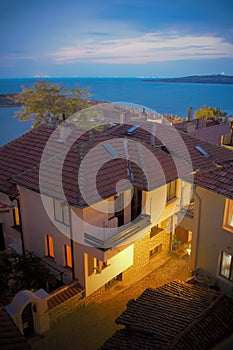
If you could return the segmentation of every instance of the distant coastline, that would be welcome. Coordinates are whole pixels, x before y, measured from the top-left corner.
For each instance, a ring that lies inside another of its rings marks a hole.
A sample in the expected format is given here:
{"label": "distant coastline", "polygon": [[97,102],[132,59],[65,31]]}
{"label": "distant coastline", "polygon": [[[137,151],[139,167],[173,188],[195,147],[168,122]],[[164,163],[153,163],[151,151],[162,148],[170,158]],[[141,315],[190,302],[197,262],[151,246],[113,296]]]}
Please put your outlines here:
{"label": "distant coastline", "polygon": [[173,78],[155,78],[149,79],[151,78],[146,78],[142,79],[142,82],[162,82],[181,83],[192,83],[211,84],[233,84],[233,76],[230,76],[222,74],[217,74],[219,75],[211,75],[193,76],[189,76]]}
{"label": "distant coastline", "polygon": [[12,100],[11,97],[15,96],[13,95],[15,94],[0,94],[0,108],[16,107],[20,107],[21,105],[21,103],[17,103]]}

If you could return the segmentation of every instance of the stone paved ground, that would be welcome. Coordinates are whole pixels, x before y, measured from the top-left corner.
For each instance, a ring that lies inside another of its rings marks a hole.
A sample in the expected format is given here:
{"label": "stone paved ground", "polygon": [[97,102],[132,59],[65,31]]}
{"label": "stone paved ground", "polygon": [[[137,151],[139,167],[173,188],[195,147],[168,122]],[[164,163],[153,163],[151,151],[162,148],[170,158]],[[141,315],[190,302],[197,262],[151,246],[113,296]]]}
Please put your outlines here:
{"label": "stone paved ground", "polygon": [[93,303],[76,310],[71,314],[64,318],[59,320],[51,326],[50,330],[38,341],[31,345],[36,350],[54,350],[63,349],[68,350],[72,349],[83,350],[95,350],[99,348],[107,338],[111,336],[119,327],[114,322],[116,318],[126,307],[128,300],[137,298],[146,288],[155,288],[160,286],[167,282],[174,280],[186,280],[188,276],[188,271],[187,256],[182,258],[171,256],[172,257],[159,268],[150,273],[145,277],[129,286],[130,285],[119,284],[107,291]]}

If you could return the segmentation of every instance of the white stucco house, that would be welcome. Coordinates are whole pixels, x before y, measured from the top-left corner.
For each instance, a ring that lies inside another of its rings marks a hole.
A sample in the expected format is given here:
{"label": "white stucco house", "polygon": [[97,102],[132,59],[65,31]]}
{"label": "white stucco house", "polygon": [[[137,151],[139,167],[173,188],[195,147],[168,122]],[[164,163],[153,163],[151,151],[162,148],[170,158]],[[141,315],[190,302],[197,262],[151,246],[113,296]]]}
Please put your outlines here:
{"label": "white stucco house", "polygon": [[[209,269],[204,252],[212,234],[217,239],[210,246],[209,258],[219,259],[219,253],[213,253],[212,248],[219,243],[218,233],[212,231],[207,234],[202,227],[203,220],[214,225],[220,222],[214,222],[211,207],[207,209],[205,200],[211,202],[212,193],[198,181],[196,185],[196,196],[204,196],[200,206],[195,196],[194,220],[186,223],[181,211],[189,206],[192,195],[192,177],[197,173],[219,170],[219,164],[233,159],[233,152],[196,139],[180,131],[175,131],[169,126],[157,125],[156,134],[151,136],[152,123],[133,124],[106,125],[100,129],[81,133],[78,129],[67,125],[57,128],[50,126],[41,126],[6,145],[0,149],[0,201],[2,205],[0,220],[1,226],[1,248],[10,247],[19,253],[32,252],[50,265],[56,274],[61,273],[64,283],[77,279],[84,289],[87,296],[101,288],[106,288],[117,279],[127,278],[152,263],[159,266],[162,260],[171,252],[173,235],[183,228],[187,234],[183,242],[192,245],[192,267],[202,265]],[[231,260],[232,249],[225,247],[221,256],[224,266]],[[231,235],[232,219],[225,214],[228,229],[221,227],[224,233]],[[222,211],[225,206],[225,197],[220,195],[222,201],[214,209]],[[232,197],[227,197],[226,205],[232,210]],[[227,245],[232,247],[233,240],[230,235]],[[221,273],[224,278],[228,273],[226,267]],[[209,214],[208,220],[203,218]]]}

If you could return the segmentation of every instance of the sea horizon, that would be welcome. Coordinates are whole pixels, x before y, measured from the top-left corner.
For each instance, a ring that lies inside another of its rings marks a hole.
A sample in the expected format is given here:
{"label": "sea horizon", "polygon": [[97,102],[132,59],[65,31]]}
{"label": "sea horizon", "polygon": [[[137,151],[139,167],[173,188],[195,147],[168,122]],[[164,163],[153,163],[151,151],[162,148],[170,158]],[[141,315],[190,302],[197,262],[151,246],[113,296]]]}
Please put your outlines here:
{"label": "sea horizon", "polygon": [[[0,94],[17,93],[21,91],[21,86],[30,87],[35,81],[46,79],[55,83],[59,83],[71,89],[77,85],[81,88],[88,87],[91,94],[91,99],[106,102],[119,102],[132,103],[146,108],[151,109],[160,114],[166,114],[186,118],[188,114],[188,108],[193,106],[193,114],[204,105],[212,107],[218,107],[229,115],[233,115],[233,84],[206,84],[196,83],[152,82],[144,82],[140,77],[113,77],[115,78],[106,77],[102,78],[98,77],[91,78],[77,77],[56,78],[52,77],[46,78],[36,78],[0,78]],[[13,106],[9,108],[0,108],[0,118],[1,122],[0,139],[0,146],[14,139],[30,129],[31,124],[27,122],[18,122],[17,118],[13,117],[15,110]]]}

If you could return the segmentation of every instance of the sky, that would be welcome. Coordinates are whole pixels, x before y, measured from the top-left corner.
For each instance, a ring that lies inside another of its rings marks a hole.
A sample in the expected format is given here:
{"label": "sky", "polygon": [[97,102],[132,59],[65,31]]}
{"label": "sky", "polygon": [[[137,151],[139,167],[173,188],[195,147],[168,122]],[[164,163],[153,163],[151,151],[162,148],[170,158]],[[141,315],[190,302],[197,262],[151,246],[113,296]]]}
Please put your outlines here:
{"label": "sky", "polygon": [[44,76],[63,77],[173,77],[200,74],[220,74],[233,75],[233,0],[100,0],[42,0],[38,1],[26,0],[0,0],[0,78],[19,78]]}

